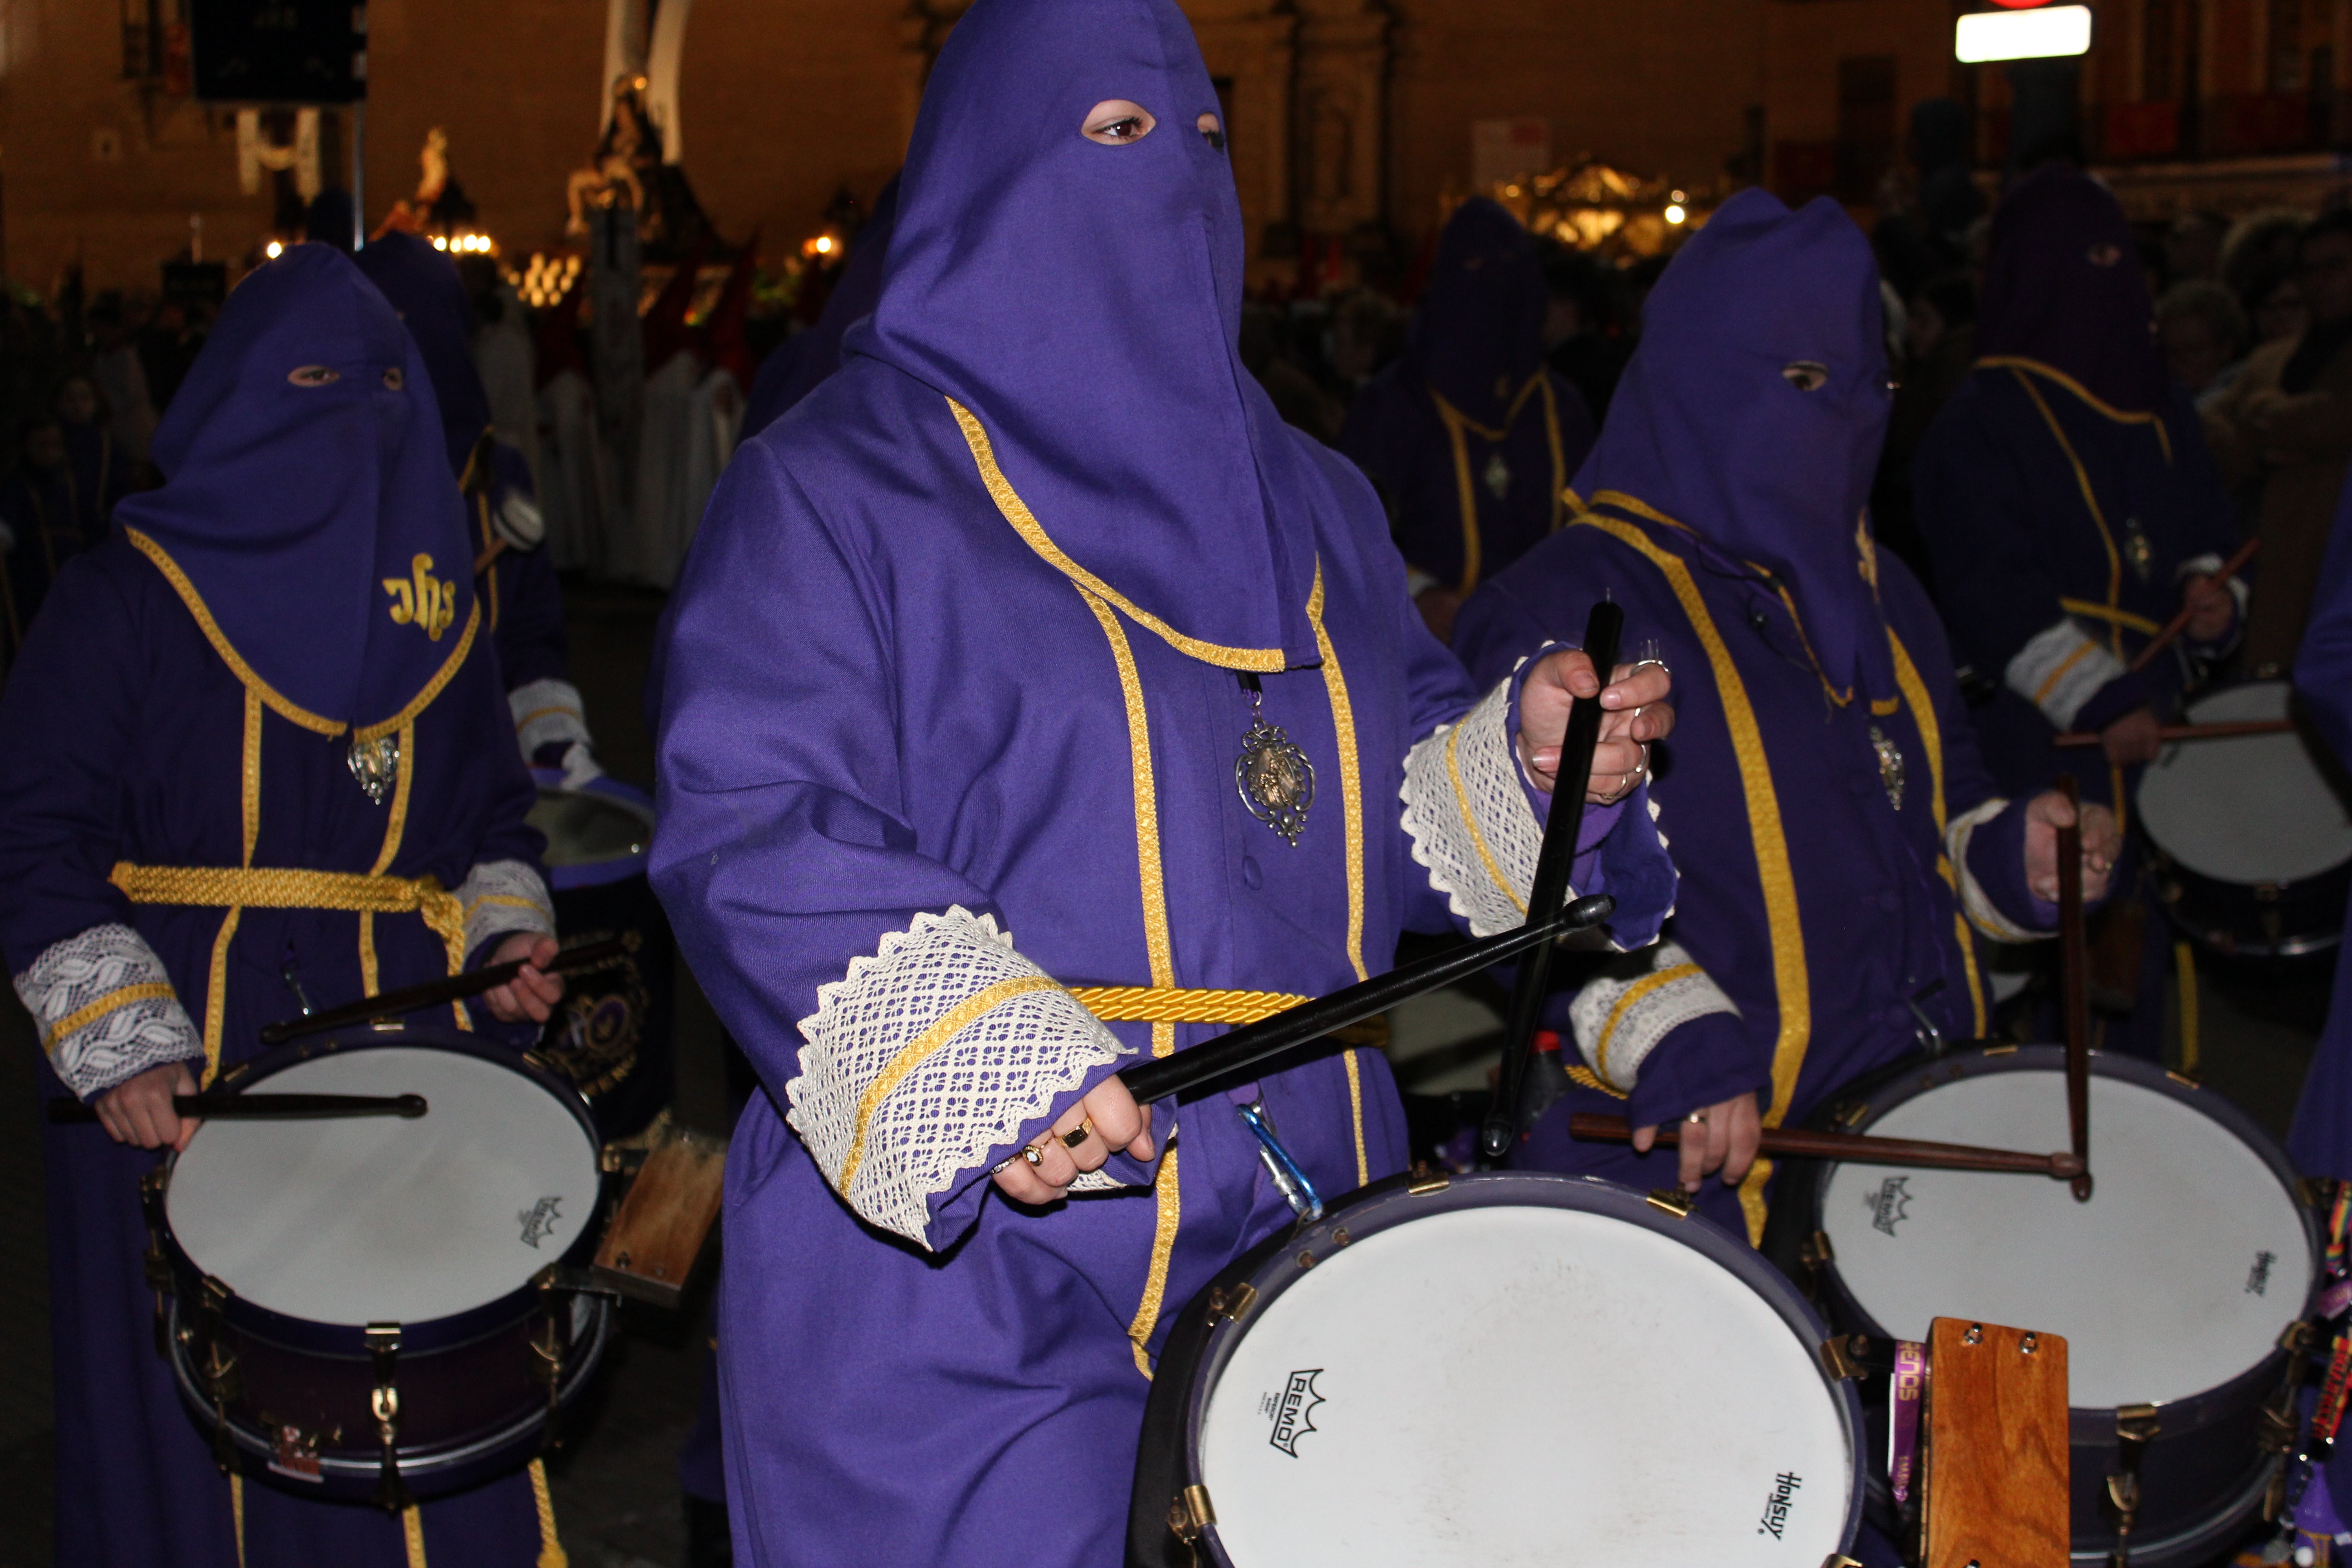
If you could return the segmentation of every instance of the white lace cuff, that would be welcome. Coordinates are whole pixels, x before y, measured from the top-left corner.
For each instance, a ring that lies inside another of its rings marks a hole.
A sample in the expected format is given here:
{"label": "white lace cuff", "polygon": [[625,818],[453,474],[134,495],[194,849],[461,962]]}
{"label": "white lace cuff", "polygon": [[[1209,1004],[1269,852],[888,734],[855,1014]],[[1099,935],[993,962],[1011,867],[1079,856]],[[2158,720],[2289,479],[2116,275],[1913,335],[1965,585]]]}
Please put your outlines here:
{"label": "white lace cuff", "polygon": [[204,1057],[203,1039],[178,998],[162,960],[134,930],[119,922],[99,925],[45,949],[13,984],[33,1018],[53,1068],[68,1089],[84,1100],[156,1065]]}
{"label": "white lace cuff", "polygon": [[1092,1071],[1129,1052],[1066,991],[1018,952],[991,917],[951,906],[943,915],[918,913],[908,931],[885,934],[874,957],[853,959],[844,980],[819,987],[817,1014],[801,1021],[800,1074],[787,1085],[788,1120],[835,1189],[861,1218],[929,1247],[929,1204],[1070,1091]]}
{"label": "white lace cuff", "polygon": [[567,680],[544,679],[527,683],[509,693],[509,707],[522,755],[528,760],[542,746],[551,742],[591,742],[591,736],[584,721],[584,708],[579,690]]}
{"label": "white lace cuff", "polygon": [[2004,811],[2010,803],[2003,797],[1992,797],[1949,822],[1946,833],[1946,853],[1954,870],[1964,912],[1971,924],[1979,933],[1992,940],[2012,943],[2043,940],[2053,933],[2022,928],[2000,913],[1969,869],[1969,853],[1975,830]]}
{"label": "white lace cuff", "polygon": [[2010,689],[2032,702],[2059,731],[2070,731],[2080,710],[2107,683],[2127,673],[2122,662],[2069,619],[2062,619],[2030,639],[2007,665],[2003,677]]}
{"label": "white lace cuff", "polygon": [[516,859],[477,864],[456,893],[464,910],[466,952],[469,954],[479,951],[482,945],[495,936],[517,931],[552,935],[556,930],[551,897],[539,873],[528,864]]}
{"label": "white lace cuff", "polygon": [[1498,684],[1455,725],[1441,727],[1412,749],[1405,761],[1402,825],[1412,841],[1412,855],[1427,871],[1433,888],[1447,895],[1453,912],[1467,921],[1474,935],[1485,936],[1517,928],[1526,921],[1527,900],[1544,831],[1528,798],[1507,728],[1512,679]]}
{"label": "white lace cuff", "polygon": [[1588,1066],[1604,1084],[1623,1093],[1634,1089],[1643,1061],[1675,1028],[1711,1014],[1739,1016],[1736,1005],[1678,943],[1668,940],[1611,962],[1598,977],[1586,984],[1570,1005],[1570,1019],[1577,1044]]}

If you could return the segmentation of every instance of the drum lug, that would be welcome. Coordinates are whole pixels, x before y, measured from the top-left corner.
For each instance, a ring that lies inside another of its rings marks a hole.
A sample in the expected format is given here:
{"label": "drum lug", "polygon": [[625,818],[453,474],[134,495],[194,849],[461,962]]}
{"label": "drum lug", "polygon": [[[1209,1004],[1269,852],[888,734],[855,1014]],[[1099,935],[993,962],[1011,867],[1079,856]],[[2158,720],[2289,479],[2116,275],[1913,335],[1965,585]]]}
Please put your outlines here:
{"label": "drum lug", "polygon": [[223,1474],[230,1473],[236,1462],[236,1451],[226,1406],[239,1392],[238,1357],[224,1346],[222,1311],[232,1292],[217,1279],[207,1275],[202,1279],[197,1306],[199,1332],[205,1352],[197,1370],[204,1375],[214,1405],[213,1456]]}
{"label": "drum lug", "polygon": [[2118,1449],[2116,1470],[2106,1478],[2106,1494],[2114,1520],[2116,1541],[2110,1554],[2111,1568],[2128,1568],[2130,1536],[2141,1500],[2139,1468],[2147,1446],[2161,1433],[2157,1405],[2142,1404],[2117,1407],[2116,1426]]}
{"label": "drum lug", "polygon": [[[2317,1345],[2318,1332],[2312,1321],[2306,1319],[2298,1319],[2289,1324],[2282,1332],[2277,1342],[2277,1348],[2297,1357],[2307,1355]],[[2290,1384],[2300,1383],[2299,1377],[2290,1377]]]}
{"label": "drum lug", "polygon": [[1686,1218],[1694,1210],[1696,1200],[1695,1195],[1678,1188],[1662,1188],[1650,1191],[1646,1195],[1646,1202],[1651,1205],[1676,1218]]}
{"label": "drum lug", "polygon": [[1444,1171],[1430,1167],[1424,1164],[1416,1167],[1407,1190],[1413,1195],[1426,1195],[1446,1190],[1450,1184],[1450,1175]]}
{"label": "drum lug", "polygon": [[1208,1489],[1198,1484],[1186,1487],[1176,1495],[1169,1508],[1167,1521],[1171,1533],[1181,1542],[1188,1546],[1196,1542],[1206,1530],[1217,1521]]}
{"label": "drum lug", "polygon": [[1224,1286],[1213,1287],[1208,1297],[1207,1320],[1212,1326],[1222,1321],[1239,1322],[1254,1307],[1258,1294],[1252,1285],[1245,1282],[1235,1285],[1229,1292]]}
{"label": "drum lug", "polygon": [[1799,1247],[1799,1259],[1805,1268],[1808,1299],[1818,1300],[1822,1290],[1823,1274],[1835,1264],[1835,1252],[1827,1232],[1817,1230]]}
{"label": "drum lug", "polygon": [[396,1378],[396,1363],[402,1337],[402,1326],[395,1321],[367,1324],[364,1334],[377,1382],[371,1394],[371,1410],[376,1422],[382,1447],[380,1477],[374,1501],[389,1512],[398,1513],[409,1506],[412,1500],[398,1470],[397,1449],[400,1407]]}
{"label": "drum lug", "polygon": [[1864,1568],[1864,1564],[1859,1560],[1835,1553],[1824,1558],[1822,1568]]}
{"label": "drum lug", "polygon": [[[1858,1380],[1865,1374],[1867,1369],[1858,1352],[1864,1348],[1851,1343],[1849,1336],[1834,1335],[1821,1343],[1819,1354],[1824,1368],[1832,1379],[1840,1381]],[[1855,1340],[1864,1336],[1851,1336]]]}
{"label": "drum lug", "polygon": [[2332,1200],[2335,1184],[2328,1178],[2304,1176],[2297,1179],[2296,1193],[2305,1205],[2315,1209],[2326,1207]]}

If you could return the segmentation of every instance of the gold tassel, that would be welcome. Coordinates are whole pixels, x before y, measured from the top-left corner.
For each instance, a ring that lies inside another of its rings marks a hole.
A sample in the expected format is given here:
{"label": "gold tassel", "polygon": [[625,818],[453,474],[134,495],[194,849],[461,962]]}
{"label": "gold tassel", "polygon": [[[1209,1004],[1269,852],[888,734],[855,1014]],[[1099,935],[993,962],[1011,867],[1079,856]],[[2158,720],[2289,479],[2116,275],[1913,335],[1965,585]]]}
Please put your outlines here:
{"label": "gold tassel", "polygon": [[568,1568],[568,1557],[560,1543],[550,1489],[542,1461],[535,1458],[527,1466],[539,1521],[541,1546],[537,1561],[537,1568]]}

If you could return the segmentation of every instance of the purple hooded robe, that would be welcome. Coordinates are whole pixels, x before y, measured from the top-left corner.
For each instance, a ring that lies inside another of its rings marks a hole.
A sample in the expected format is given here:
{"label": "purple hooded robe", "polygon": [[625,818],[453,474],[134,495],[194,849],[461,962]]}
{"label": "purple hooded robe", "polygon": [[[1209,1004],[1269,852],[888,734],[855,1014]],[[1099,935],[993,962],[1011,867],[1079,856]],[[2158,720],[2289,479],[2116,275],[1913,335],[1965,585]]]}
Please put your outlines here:
{"label": "purple hooded robe", "polygon": [[[1675,732],[1656,749],[1652,793],[1684,885],[1664,943],[1601,965],[1568,1010],[1580,1083],[1538,1124],[1520,1163],[1662,1185],[1674,1156],[1571,1142],[1565,1129],[1572,1110],[1624,1110],[1639,1125],[1668,1121],[1744,1091],[1759,1091],[1770,1124],[1798,1125],[1839,1087],[1916,1048],[1921,1014],[1948,1039],[1982,1036],[1987,1016],[1973,926],[2014,940],[2042,931],[2051,911],[2031,900],[2022,871],[2022,805],[2002,802],[1978,758],[1939,623],[1915,578],[1872,541],[1864,510],[1890,406],[1876,271],[1867,240],[1827,198],[1793,212],[1756,190],[1729,201],[1676,257],[1648,301],[1644,331],[1578,488],[1591,506],[1465,605],[1455,644],[1475,676],[1509,668],[1516,648],[1563,628],[1570,586],[1603,583],[1625,607],[1627,647],[1649,644],[1677,675]],[[1710,1182],[1706,1205],[1717,1218],[1760,1241],[1771,1165],[1763,1161],[1738,1192]]]}
{"label": "purple hooded robe", "polygon": [[[285,968],[321,1006],[444,974],[515,930],[549,930],[539,835],[523,823],[534,792],[513,746],[469,582],[461,502],[446,462],[432,390],[418,351],[376,289],[332,247],[306,244],[255,271],[234,292],[154,438],[165,487],[122,501],[112,536],[63,571],[0,703],[0,951],[44,1042],[43,1093],[91,1099],[137,1073],[180,1059],[204,1082],[257,1053],[257,1028],[297,1010]],[[123,1568],[395,1568],[413,1562],[402,1521],[369,1506],[323,1503],[218,1472],[153,1346],[138,1183],[160,1158],[87,1125],[43,1127],[56,1373],[58,1562]],[[134,900],[139,868],[287,868],[433,879],[457,895],[437,932],[419,915]],[[522,1475],[422,1506],[415,1521],[435,1566],[531,1564],[543,1546],[530,1482]],[[372,801],[348,763],[354,727],[396,737],[402,782]],[[334,375],[295,384],[289,374],[320,365]]]}
{"label": "purple hooded robe", "polygon": [[[1244,234],[1225,157],[1192,128],[1218,99],[1173,0],[978,0],[942,49],[913,138],[879,305],[850,335],[845,368],[736,455],[689,561],[667,656],[653,876],[698,976],[765,1086],[740,1120],[729,1157],[719,1338],[728,1483],[739,1562],[1108,1565],[1118,1563],[1147,1383],[1165,1324],[1214,1271],[1289,1218],[1227,1093],[1160,1110],[1153,1166],[1120,1156],[1069,1200],[1035,1211],[995,1196],[990,1173],[1115,1068],[1213,1033],[1196,1023],[1105,1024],[1062,985],[1321,994],[1389,964],[1402,926],[1517,924],[1508,888],[1472,874],[1469,810],[1510,876],[1541,829],[1509,750],[1511,682],[1477,702],[1459,666],[1423,631],[1373,495],[1346,462],[1285,426],[1236,359]],[[1403,1121],[1383,1059],[1351,1050],[1316,1058],[1253,1087],[1313,1182],[1333,1194],[1401,1168]],[[1643,940],[1671,902],[1671,874],[1643,810],[1591,814],[1577,885],[1614,892],[1623,938]],[[1236,795],[1234,763],[1255,705],[1243,675],[1316,770],[1316,796],[1294,848]],[[1079,134],[1094,105],[1118,97],[1144,106],[1158,129],[1125,146]],[[1444,788],[1445,742],[1414,744],[1455,720],[1465,793]]]}
{"label": "purple hooded robe", "polygon": [[[2084,799],[2110,805],[2127,826],[2137,772],[2110,767],[2097,750],[2057,750],[2059,731],[2097,731],[2144,704],[2172,722],[2181,693],[2240,635],[2246,578],[2235,584],[2242,613],[2219,647],[2181,640],[2138,674],[2126,666],[2180,605],[2183,578],[2217,570],[2239,541],[2239,528],[2190,399],[2166,375],[2130,228],[2114,195],[2080,171],[2052,166],[2017,183],[1994,215],[1974,371],[1935,417],[1913,466],[1917,520],[1933,567],[1936,597],[1959,660],[1996,692],[1970,715],[1987,764],[2003,793],[2024,797],[2052,785],[2062,770],[2076,774]],[[2137,1001],[2129,1016],[2104,1021],[2100,1045],[2153,1058],[2160,1044],[2167,922],[2150,908]],[[2129,848],[2115,885],[2131,891],[2138,875]]]}
{"label": "purple hooded robe", "polygon": [[1549,296],[1534,239],[1506,209],[1481,196],[1462,204],[1443,230],[1432,278],[1414,318],[1405,355],[1366,385],[1350,410],[1339,447],[1374,479],[1390,507],[1396,542],[1410,567],[1441,585],[1467,593],[1562,524],[1571,504],[1564,492],[1593,444],[1592,418],[1576,387],[1545,367],[1543,329]]}

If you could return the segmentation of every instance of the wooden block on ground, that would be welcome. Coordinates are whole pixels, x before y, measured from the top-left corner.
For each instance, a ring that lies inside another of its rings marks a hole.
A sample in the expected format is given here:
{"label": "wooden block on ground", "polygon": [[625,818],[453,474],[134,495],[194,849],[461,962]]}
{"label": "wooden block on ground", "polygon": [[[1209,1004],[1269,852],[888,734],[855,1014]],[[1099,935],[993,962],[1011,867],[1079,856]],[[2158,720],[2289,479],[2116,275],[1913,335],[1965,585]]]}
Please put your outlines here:
{"label": "wooden block on ground", "polygon": [[701,1133],[674,1129],[646,1161],[607,1228],[595,1259],[595,1271],[602,1279],[625,1294],[666,1307],[676,1307],[721,1205],[725,1144]]}
{"label": "wooden block on ground", "polygon": [[1924,1485],[1926,1524],[1923,1568],[2068,1568],[2070,1545],[2067,1342],[2058,1335],[1937,1317],[1929,1332]]}

